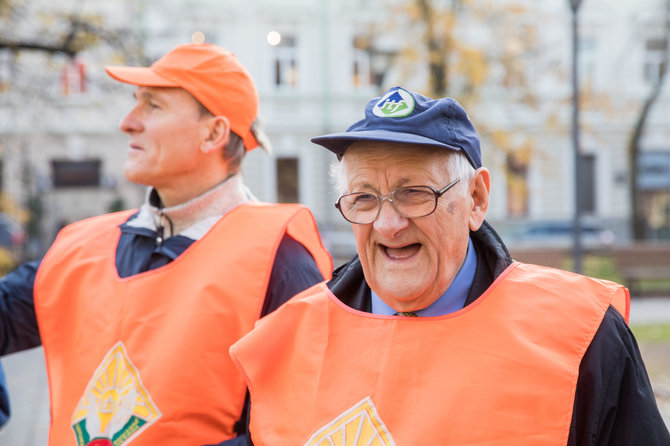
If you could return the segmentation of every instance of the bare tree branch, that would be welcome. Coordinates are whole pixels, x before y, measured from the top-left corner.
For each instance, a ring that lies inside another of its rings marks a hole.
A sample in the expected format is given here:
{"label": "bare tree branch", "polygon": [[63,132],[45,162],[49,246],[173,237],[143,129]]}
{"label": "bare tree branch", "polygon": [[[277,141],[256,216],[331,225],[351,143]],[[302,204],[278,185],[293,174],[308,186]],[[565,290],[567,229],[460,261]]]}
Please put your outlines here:
{"label": "bare tree branch", "polygon": [[639,156],[641,149],[641,142],[649,115],[653,106],[656,102],[661,93],[665,80],[670,60],[670,0],[666,0],[665,5],[663,31],[661,38],[664,40],[664,48],[659,66],[660,68],[658,75],[642,105],[640,112],[635,122],[629,143],[628,151],[630,172],[629,191],[631,206],[631,220],[632,236],[634,240],[643,240],[645,236],[645,223],[644,210],[640,199],[638,187],[638,178]]}

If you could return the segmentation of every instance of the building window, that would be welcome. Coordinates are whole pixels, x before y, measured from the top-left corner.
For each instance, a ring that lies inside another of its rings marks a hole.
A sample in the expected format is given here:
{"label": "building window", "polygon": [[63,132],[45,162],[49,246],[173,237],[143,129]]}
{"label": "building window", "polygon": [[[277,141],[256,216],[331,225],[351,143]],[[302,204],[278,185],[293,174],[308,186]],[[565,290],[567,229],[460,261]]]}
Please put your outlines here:
{"label": "building window", "polygon": [[596,212],[596,186],[595,170],[596,160],[595,155],[589,154],[580,154],[579,173],[580,188],[579,199],[579,208],[581,212],[592,214]]}
{"label": "building window", "polygon": [[95,160],[73,161],[65,160],[51,160],[51,166],[52,180],[53,186],[57,188],[66,187],[96,187],[100,185],[101,173],[101,160]]}
{"label": "building window", "polygon": [[290,35],[282,35],[279,43],[274,48],[274,82],[277,87],[295,87],[298,83],[298,60],[297,41],[295,37]]}
{"label": "building window", "polygon": [[352,83],[354,87],[371,86],[371,79],[370,60],[369,54],[362,50],[355,48],[353,50]]}
{"label": "building window", "polygon": [[384,79],[392,64],[396,51],[389,48],[379,48],[369,35],[363,34],[357,36],[353,39],[352,50],[353,57],[352,64],[352,85],[358,87],[375,85],[373,86],[382,87]]}
{"label": "building window", "polygon": [[645,50],[644,77],[647,82],[652,83],[658,82],[665,72],[666,68],[666,54],[668,42],[665,38],[651,38],[646,40]]}
{"label": "building window", "polygon": [[371,68],[370,53],[370,38],[366,36],[356,36],[353,40],[353,44],[352,53],[353,57],[352,70],[352,83],[354,87],[368,86],[373,84],[373,77]]}
{"label": "building window", "polygon": [[298,177],[299,169],[299,165],[298,158],[292,158],[278,158],[276,162],[277,194],[277,201],[281,203],[295,203],[299,201],[299,181]]}
{"label": "building window", "polygon": [[61,90],[63,95],[66,96],[86,93],[87,88],[86,65],[80,60],[75,58],[67,60],[63,68],[61,76]]}
{"label": "building window", "polygon": [[594,38],[584,37],[579,41],[579,49],[578,53],[579,57],[579,76],[581,84],[585,90],[592,90],[594,87],[594,83],[596,64],[596,56],[598,51],[596,41]]}
{"label": "building window", "polygon": [[506,161],[507,193],[507,212],[509,217],[526,217],[528,214],[528,184],[527,180],[528,168],[528,162],[525,158],[514,153],[508,153]]}
{"label": "building window", "polygon": [[638,173],[638,187],[645,228],[645,238],[653,240],[670,240],[670,151],[659,151],[642,151],[639,158]]}

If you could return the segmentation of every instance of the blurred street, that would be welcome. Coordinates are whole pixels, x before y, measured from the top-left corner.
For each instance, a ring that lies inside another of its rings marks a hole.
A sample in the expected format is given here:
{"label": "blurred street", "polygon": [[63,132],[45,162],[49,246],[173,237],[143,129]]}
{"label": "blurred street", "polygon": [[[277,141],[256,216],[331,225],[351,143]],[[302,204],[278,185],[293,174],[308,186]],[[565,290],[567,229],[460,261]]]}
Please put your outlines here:
{"label": "blurred street", "polygon": [[[47,445],[49,418],[47,382],[42,349],[38,348],[25,352],[12,355],[2,359],[2,363],[5,368],[9,387],[12,407],[12,416],[7,426],[0,431],[0,445],[25,446],[43,446]],[[670,297],[665,298],[633,298],[631,309],[631,325],[641,325],[664,322],[670,322]],[[652,380],[658,403],[668,426],[670,426],[670,355],[667,354],[670,346],[659,353],[665,357],[660,359],[668,362],[666,372]],[[656,352],[642,350],[645,361],[652,361],[645,355]],[[653,358],[655,364],[658,360]]]}

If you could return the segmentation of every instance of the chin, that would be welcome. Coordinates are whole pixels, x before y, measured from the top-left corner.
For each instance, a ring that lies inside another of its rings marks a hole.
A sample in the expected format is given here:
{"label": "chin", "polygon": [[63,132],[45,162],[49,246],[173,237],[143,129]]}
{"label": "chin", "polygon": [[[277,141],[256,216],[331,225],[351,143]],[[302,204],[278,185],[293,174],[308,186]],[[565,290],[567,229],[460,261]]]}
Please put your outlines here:
{"label": "chin", "polygon": [[145,185],[148,184],[143,179],[143,177],[140,172],[139,172],[135,169],[130,168],[132,167],[125,167],[123,171],[125,178],[129,181],[133,183]]}
{"label": "chin", "polygon": [[387,295],[391,296],[400,301],[411,301],[419,299],[430,291],[431,282],[424,277],[422,277],[415,271],[408,272],[395,270],[386,274],[386,280],[376,280],[376,288],[384,291]]}
{"label": "chin", "polygon": [[426,300],[424,296],[415,290],[402,290],[402,288],[397,286],[383,286],[376,288],[380,291],[374,291],[387,303],[400,311],[411,311],[421,309],[426,307],[431,304],[422,305],[422,303]]}

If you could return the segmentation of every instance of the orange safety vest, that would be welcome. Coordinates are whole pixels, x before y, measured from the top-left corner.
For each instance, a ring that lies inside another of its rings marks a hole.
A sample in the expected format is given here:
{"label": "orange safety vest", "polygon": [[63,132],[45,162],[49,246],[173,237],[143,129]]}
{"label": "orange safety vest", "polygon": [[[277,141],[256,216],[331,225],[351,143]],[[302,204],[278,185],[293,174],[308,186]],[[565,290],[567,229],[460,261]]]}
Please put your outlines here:
{"label": "orange safety vest", "polygon": [[217,443],[234,436],[233,427],[241,414],[246,392],[245,383],[227,354],[229,346],[252,328],[261,312],[276,252],[284,234],[288,233],[310,251],[324,277],[330,278],[333,263],[321,243],[312,214],[304,206],[255,204],[240,205],[227,214],[200,240],[195,242],[178,258],[163,267],[126,278],[119,278],[115,265],[115,254],[120,234],[119,227],[134,211],[96,217],[73,224],[63,229],[40,265],[35,282],[34,300],[48,370],[51,404],[50,445],[126,445],[193,445]]}
{"label": "orange safety vest", "polygon": [[231,354],[243,373],[251,393],[251,436],[256,446],[399,445],[462,445],[559,446],[567,443],[580,362],[611,302],[625,305],[619,309],[627,317],[628,292],[619,285],[538,266],[514,263],[472,304],[452,314],[438,317],[408,318],[370,314],[345,306],[322,283],[306,290],[274,314],[258,322],[256,328],[231,347]]}

